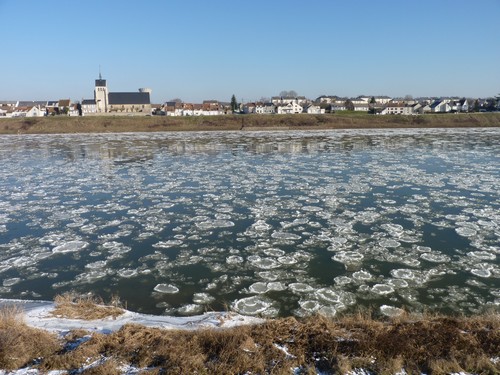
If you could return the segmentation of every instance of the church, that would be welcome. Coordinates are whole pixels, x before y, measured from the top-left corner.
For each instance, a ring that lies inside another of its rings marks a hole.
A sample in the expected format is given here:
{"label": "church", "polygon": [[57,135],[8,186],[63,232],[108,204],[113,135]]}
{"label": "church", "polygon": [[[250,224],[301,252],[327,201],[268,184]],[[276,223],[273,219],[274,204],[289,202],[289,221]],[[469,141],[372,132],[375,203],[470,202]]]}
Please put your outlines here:
{"label": "church", "polygon": [[109,92],[107,86],[106,80],[99,74],[99,79],[95,79],[94,100],[90,99],[82,100],[82,111],[84,115],[95,114],[137,115],[150,115],[151,113],[150,89],[144,88],[139,89],[138,92]]}

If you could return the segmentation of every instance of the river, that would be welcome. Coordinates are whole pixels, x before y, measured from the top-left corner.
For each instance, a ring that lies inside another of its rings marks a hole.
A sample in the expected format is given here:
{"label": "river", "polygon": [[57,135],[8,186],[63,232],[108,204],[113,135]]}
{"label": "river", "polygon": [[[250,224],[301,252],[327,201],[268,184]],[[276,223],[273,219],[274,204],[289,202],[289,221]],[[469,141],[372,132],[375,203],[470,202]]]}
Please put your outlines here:
{"label": "river", "polygon": [[0,298],[47,299],[69,291],[84,294],[89,292],[107,299],[117,295],[131,310],[153,314],[192,315],[211,310],[231,309],[244,314],[271,317],[320,313],[329,316],[365,305],[389,315],[405,310],[472,314],[500,306],[500,129],[400,129],[396,130],[361,130],[265,132],[210,132],[0,136]]}

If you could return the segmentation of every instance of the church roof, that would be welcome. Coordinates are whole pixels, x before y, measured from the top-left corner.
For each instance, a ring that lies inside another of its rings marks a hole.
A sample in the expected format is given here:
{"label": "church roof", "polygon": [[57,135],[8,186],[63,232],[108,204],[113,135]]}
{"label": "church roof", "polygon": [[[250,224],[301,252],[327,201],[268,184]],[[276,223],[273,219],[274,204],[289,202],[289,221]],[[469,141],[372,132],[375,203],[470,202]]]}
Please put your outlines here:
{"label": "church roof", "polygon": [[148,92],[117,92],[113,93],[108,93],[108,101],[110,105],[139,105],[150,104],[150,96]]}

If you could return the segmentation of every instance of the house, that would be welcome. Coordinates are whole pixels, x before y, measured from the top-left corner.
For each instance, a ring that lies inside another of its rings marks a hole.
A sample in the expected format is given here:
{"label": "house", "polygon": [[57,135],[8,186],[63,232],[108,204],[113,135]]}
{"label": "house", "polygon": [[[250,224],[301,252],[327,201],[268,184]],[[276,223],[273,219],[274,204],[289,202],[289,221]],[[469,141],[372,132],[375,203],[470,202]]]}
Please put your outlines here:
{"label": "house", "polygon": [[331,104],[331,106],[330,111],[332,112],[341,111],[345,111],[346,109],[345,102],[335,102]]}
{"label": "house", "polygon": [[48,101],[45,107],[45,111],[47,116],[50,115],[54,115],[59,114],[59,112],[58,101],[57,101],[52,100]]}
{"label": "house", "polygon": [[165,102],[163,106],[161,106],[161,112],[162,112],[167,116],[183,116],[184,104],[184,103],[173,101],[169,102]]}
{"label": "house", "polygon": [[323,95],[317,98],[316,98],[315,102],[317,103],[321,103],[330,104],[336,100],[338,98],[335,96],[329,96]]}
{"label": "house", "polygon": [[473,102],[470,100],[464,98],[458,101],[457,109],[457,112],[469,112],[473,107]]}
{"label": "house", "polygon": [[18,101],[0,101],[0,107],[9,107],[13,108],[17,106],[18,105]]}
{"label": "house", "polygon": [[380,115],[402,115],[404,111],[405,105],[404,103],[400,102],[390,102],[381,110]]}
{"label": "house", "polygon": [[378,104],[383,104],[383,105],[388,103],[391,102],[392,98],[388,96],[374,96],[375,102]]}
{"label": "house", "polygon": [[256,113],[256,103],[250,102],[242,105],[243,111],[243,113],[248,114]]}
{"label": "house", "polygon": [[264,103],[258,102],[260,103],[256,103],[255,112],[255,113],[262,114],[275,114],[276,112],[276,108],[274,104],[270,102]]}
{"label": "house", "polygon": [[308,100],[303,96],[298,96],[296,97],[273,97],[271,98],[271,102],[275,105],[285,105],[294,102],[298,103],[299,105],[303,105],[308,103]]}
{"label": "house", "polygon": [[204,115],[204,113],[203,104],[194,104],[192,105],[193,111],[193,115],[196,116],[200,116]]}
{"label": "house", "polygon": [[431,113],[446,113],[451,112],[451,107],[449,103],[449,100],[436,100],[430,105]]}
{"label": "house", "polygon": [[40,105],[31,105],[29,106],[19,106],[14,109],[11,117],[41,117],[45,116],[45,107],[42,108]]}
{"label": "house", "polygon": [[15,111],[15,107],[6,105],[0,105],[0,118],[9,118],[13,116],[13,112]]}
{"label": "house", "polygon": [[82,99],[81,106],[82,111],[82,115],[90,114],[90,115],[98,113],[97,112],[97,107],[96,103],[94,99]]}
{"label": "house", "polygon": [[354,109],[354,111],[363,112],[368,112],[369,110],[369,106],[368,102],[364,102],[362,103],[353,103]]}
{"label": "house", "polygon": [[325,109],[321,108],[319,105],[315,105],[311,104],[305,108],[304,112],[308,113],[309,114],[323,114],[325,113]]}
{"label": "house", "polygon": [[359,104],[368,104],[371,99],[371,97],[364,96],[360,96],[360,97],[350,99],[351,101],[354,105]]}
{"label": "house", "polygon": [[422,104],[422,107],[420,109],[422,113],[430,113],[432,112],[431,107],[431,105],[429,104]]}
{"label": "house", "polygon": [[296,114],[303,113],[303,108],[297,101],[293,101],[286,104],[277,105],[276,113],[281,114]]}
{"label": "house", "polygon": [[204,100],[202,106],[202,114],[207,116],[211,116],[224,114],[224,111],[220,103],[216,100]]}
{"label": "house", "polygon": [[417,104],[410,105],[403,102],[390,102],[385,105],[385,107],[378,113],[381,115],[412,115],[417,114],[419,113],[415,112],[415,108]]}
{"label": "house", "polygon": [[420,103],[416,102],[418,103],[416,103],[409,105],[412,109],[412,114],[416,114],[415,115],[419,114],[423,114],[424,112],[424,105]]}

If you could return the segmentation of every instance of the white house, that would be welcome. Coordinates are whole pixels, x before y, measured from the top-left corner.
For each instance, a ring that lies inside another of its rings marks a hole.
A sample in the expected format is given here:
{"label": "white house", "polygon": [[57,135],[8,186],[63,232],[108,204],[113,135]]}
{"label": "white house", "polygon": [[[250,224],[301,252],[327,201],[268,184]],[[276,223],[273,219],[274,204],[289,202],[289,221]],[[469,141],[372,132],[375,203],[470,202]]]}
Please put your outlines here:
{"label": "white house", "polygon": [[0,118],[9,118],[13,116],[13,112],[15,111],[15,108],[10,106],[0,106]]}
{"label": "white house", "polygon": [[421,107],[421,105],[417,103],[417,104],[410,105],[403,102],[390,102],[384,107],[380,113],[382,115],[390,114],[397,115],[411,115],[418,114],[417,110]]}
{"label": "white house", "polygon": [[306,107],[306,112],[309,114],[323,114],[325,113],[325,109],[323,109],[318,105],[314,105],[312,104]]}
{"label": "white house", "polygon": [[405,104],[400,102],[391,102],[386,105],[380,113],[382,115],[402,115],[404,112]]}
{"label": "white house", "polygon": [[316,99],[316,102],[330,104],[336,100],[337,98],[336,96],[332,96],[322,95]]}
{"label": "white house", "polygon": [[391,97],[387,96],[375,96],[374,98],[376,103],[379,104],[385,104],[389,103],[392,99]]}
{"label": "white house", "polygon": [[364,102],[360,103],[353,103],[354,109],[354,111],[368,112],[369,110],[369,106],[368,102]]}
{"label": "white house", "polygon": [[303,105],[308,103],[308,100],[303,96],[298,96],[296,97],[273,97],[271,98],[271,102],[275,105],[282,105],[294,102],[298,103],[299,105]]}
{"label": "white house", "polygon": [[473,103],[467,99],[462,99],[458,101],[457,107],[457,111],[460,112],[469,112],[473,106]]}
{"label": "white house", "polygon": [[97,108],[96,101],[93,99],[83,99],[81,103],[82,115],[90,114],[94,114],[97,113]]}
{"label": "white house", "polygon": [[165,102],[161,109],[163,113],[167,116],[182,116],[183,114],[183,103],[177,102]]}
{"label": "white house", "polygon": [[451,107],[448,100],[437,100],[431,104],[430,107],[432,113],[446,113],[451,112]]}
{"label": "white house", "polygon": [[345,111],[346,109],[345,102],[335,102],[331,104],[331,109],[329,109],[333,112],[340,111]]}
{"label": "white house", "polygon": [[424,105],[421,105],[423,104],[417,102],[408,106],[412,108],[412,114],[416,114],[415,115],[419,114],[423,114],[424,112]]}
{"label": "white house", "polygon": [[12,114],[12,117],[41,117],[45,116],[45,109],[38,105],[33,106],[21,107],[16,107]]}
{"label": "white house", "polygon": [[303,113],[303,107],[296,101],[294,101],[287,104],[279,105],[277,107],[277,111],[275,111],[279,114],[296,114]]}
{"label": "white house", "polygon": [[256,103],[255,112],[255,113],[262,114],[272,114],[276,113],[275,105],[272,103]]}
{"label": "white house", "polygon": [[357,104],[368,104],[371,98],[371,97],[364,96],[360,96],[360,97],[350,99],[352,103],[356,105]]}

